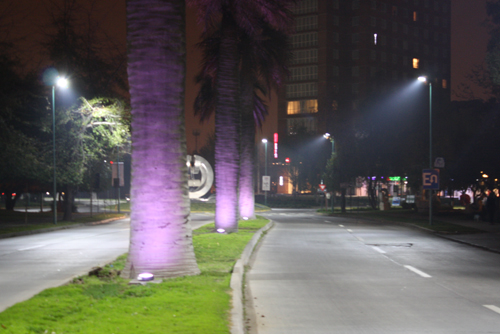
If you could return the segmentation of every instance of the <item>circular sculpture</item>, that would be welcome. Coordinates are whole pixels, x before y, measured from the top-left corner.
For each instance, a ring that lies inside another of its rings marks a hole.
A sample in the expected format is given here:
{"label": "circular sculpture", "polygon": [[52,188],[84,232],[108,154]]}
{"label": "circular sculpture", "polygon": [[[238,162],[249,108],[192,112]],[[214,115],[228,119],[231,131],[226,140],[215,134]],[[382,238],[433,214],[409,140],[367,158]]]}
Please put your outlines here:
{"label": "circular sculpture", "polygon": [[188,154],[187,159],[187,164],[189,177],[188,178],[189,194],[189,198],[193,199],[200,198],[210,191],[214,180],[214,173],[212,168],[208,161],[202,157],[197,155],[192,156]]}

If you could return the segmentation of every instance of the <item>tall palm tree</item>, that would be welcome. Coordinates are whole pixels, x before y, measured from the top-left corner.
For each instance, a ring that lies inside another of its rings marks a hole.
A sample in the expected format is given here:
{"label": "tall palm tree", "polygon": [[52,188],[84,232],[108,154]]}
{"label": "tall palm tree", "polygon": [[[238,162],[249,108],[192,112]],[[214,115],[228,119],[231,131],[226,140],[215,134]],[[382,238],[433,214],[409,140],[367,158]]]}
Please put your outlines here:
{"label": "tall palm tree", "polygon": [[127,5],[128,41],[129,49],[128,67],[132,112],[132,150],[131,231],[129,255],[123,277],[132,278],[137,274],[147,271],[153,273],[157,277],[169,277],[198,274],[199,271],[193,251],[191,227],[189,221],[190,208],[187,183],[185,125],[184,120],[185,41],[185,2],[177,0],[128,0]]}
{"label": "tall palm tree", "polygon": [[241,42],[242,36],[246,35],[251,39],[258,39],[262,31],[262,23],[266,24],[278,31],[288,31],[291,21],[288,5],[294,2],[289,0],[257,0],[253,1],[239,0],[191,0],[198,8],[200,20],[205,24],[204,34],[206,38],[216,33],[220,39],[218,46],[218,56],[216,61],[210,61],[209,72],[217,72],[210,80],[210,89],[216,90],[215,101],[212,106],[216,111],[216,150],[215,154],[216,166],[216,205],[215,220],[216,228],[231,232],[237,231],[238,226],[237,221],[238,212],[237,208],[238,198],[237,194],[239,165],[238,160],[240,134],[238,125],[240,121],[239,112],[241,91],[240,80],[241,54],[237,52]]}

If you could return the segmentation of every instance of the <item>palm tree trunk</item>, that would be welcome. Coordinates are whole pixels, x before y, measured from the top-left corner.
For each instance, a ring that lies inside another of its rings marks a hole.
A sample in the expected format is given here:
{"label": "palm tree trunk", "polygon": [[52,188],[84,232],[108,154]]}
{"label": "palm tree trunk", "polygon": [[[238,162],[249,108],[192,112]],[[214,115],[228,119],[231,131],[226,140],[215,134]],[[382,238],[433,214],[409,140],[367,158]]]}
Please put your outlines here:
{"label": "palm tree trunk", "polygon": [[189,222],[190,206],[187,187],[186,146],[184,116],[185,38],[185,1],[169,0],[129,0],[127,4],[128,40],[129,49],[128,70],[132,110],[132,130],[131,233],[128,261],[121,276],[131,278],[142,272],[151,272],[157,277],[170,277],[199,274],[199,271],[193,251],[191,226]]}
{"label": "palm tree trunk", "polygon": [[217,86],[218,98],[216,104],[215,129],[216,140],[215,147],[216,200],[215,217],[215,225],[217,230],[222,229],[227,232],[236,232],[238,228],[237,196],[239,160],[239,149],[238,126],[239,122],[238,111],[239,105],[238,100],[239,88],[238,69],[239,61],[237,45],[237,35],[235,23],[224,14],[222,21],[222,34],[216,88]]}
{"label": "palm tree trunk", "polygon": [[254,162],[255,124],[253,109],[254,92],[252,82],[251,80],[242,80],[241,89],[241,121],[240,130],[241,128],[240,159],[239,198],[239,208],[240,216],[244,219],[251,219],[255,218],[254,207],[253,170]]}

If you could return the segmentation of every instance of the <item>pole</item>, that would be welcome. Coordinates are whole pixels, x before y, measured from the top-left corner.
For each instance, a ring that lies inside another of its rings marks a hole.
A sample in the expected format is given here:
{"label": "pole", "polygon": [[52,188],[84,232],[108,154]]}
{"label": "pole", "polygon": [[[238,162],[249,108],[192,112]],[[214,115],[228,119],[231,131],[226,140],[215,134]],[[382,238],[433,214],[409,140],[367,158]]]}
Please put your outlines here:
{"label": "pole", "polygon": [[117,204],[118,213],[120,213],[120,180],[121,182],[120,175],[120,162],[119,153],[119,149],[118,147],[117,156],[118,163],[117,165],[117,169],[118,185],[117,189],[118,199],[118,206]]}
{"label": "pole", "polygon": [[[265,175],[268,176],[267,173],[267,145],[268,145],[267,141],[263,144],[265,144]],[[267,207],[267,192],[269,191],[265,190],[265,204]]]}
{"label": "pole", "polygon": [[56,194],[57,190],[56,173],[56,149],[55,126],[55,85],[53,85],[52,88],[52,115],[53,145],[53,220],[54,224],[57,224],[57,209]]}
{"label": "pole", "polygon": [[[429,169],[432,169],[433,166],[432,161],[432,82],[429,81]],[[433,226],[432,225],[432,197],[433,193],[432,189],[430,189],[429,200],[429,225]]]}

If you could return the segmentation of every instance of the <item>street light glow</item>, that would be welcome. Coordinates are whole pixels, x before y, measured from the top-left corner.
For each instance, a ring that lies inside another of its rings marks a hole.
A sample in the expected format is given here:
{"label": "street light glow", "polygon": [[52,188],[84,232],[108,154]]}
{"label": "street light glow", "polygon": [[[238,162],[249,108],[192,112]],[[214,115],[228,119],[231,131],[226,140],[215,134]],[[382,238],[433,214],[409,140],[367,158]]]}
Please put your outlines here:
{"label": "street light glow", "polygon": [[264,138],[263,140],[262,138],[262,143],[267,143],[268,142],[266,138]]}
{"label": "street light glow", "polygon": [[427,82],[427,77],[423,76],[419,76],[418,79],[418,81],[426,83],[424,82]]}
{"label": "street light glow", "polygon": [[329,139],[331,137],[330,133],[326,133],[322,136],[326,139]]}
{"label": "street light glow", "polygon": [[67,88],[69,84],[69,82],[66,78],[62,77],[58,77],[56,82],[57,86],[63,88]]}

